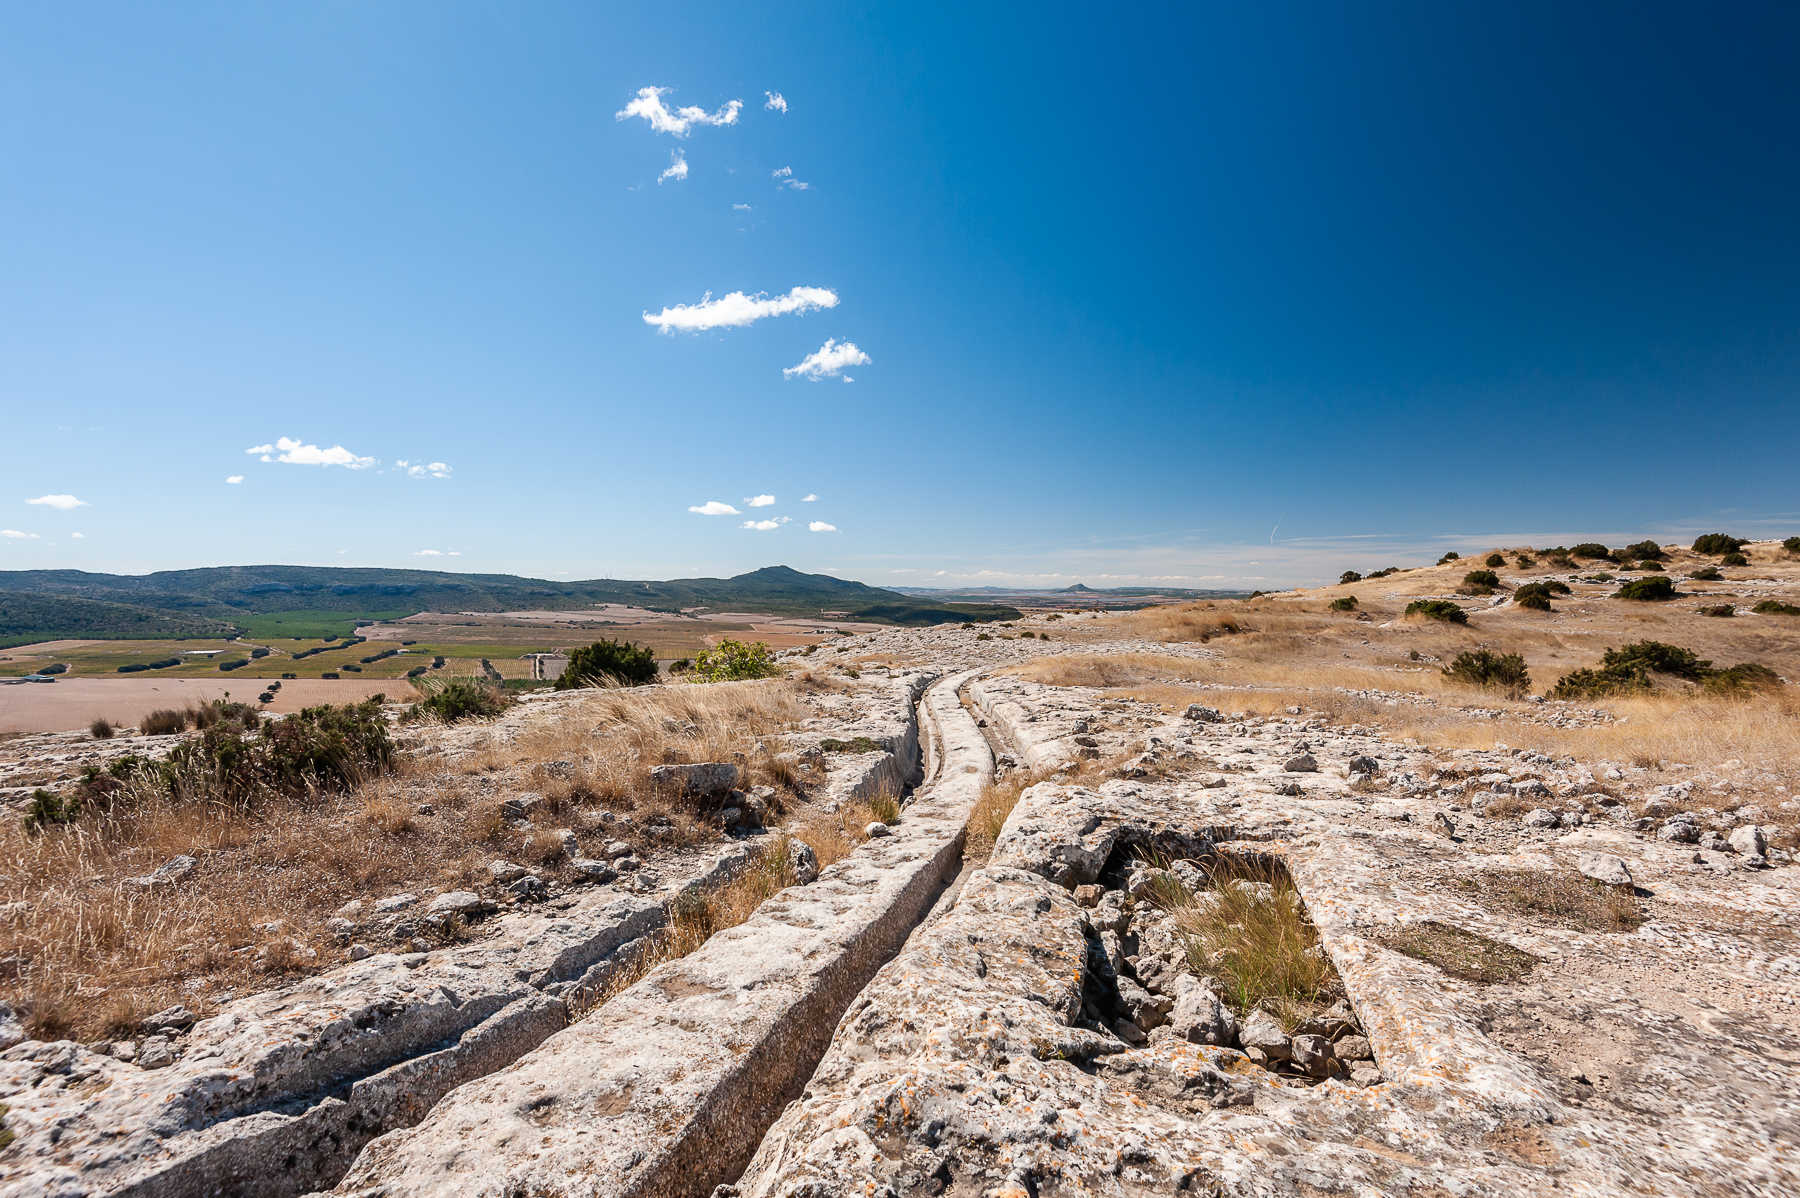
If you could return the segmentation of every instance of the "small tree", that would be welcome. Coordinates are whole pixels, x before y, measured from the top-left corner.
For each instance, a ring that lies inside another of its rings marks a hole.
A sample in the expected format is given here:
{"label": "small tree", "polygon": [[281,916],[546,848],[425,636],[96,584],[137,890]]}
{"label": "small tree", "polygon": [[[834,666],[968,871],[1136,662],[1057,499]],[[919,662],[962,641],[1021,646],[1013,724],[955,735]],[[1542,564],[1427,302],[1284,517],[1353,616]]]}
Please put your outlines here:
{"label": "small tree", "polygon": [[1782,546],[1785,552],[1794,556],[1800,556],[1800,536],[1791,536],[1782,540]]}
{"label": "small tree", "polygon": [[1735,552],[1748,542],[1744,540],[1724,533],[1709,533],[1697,537],[1692,544],[1693,552],[1710,555],[1721,555]]}
{"label": "small tree", "polygon": [[1627,582],[1616,591],[1614,597],[1628,600],[1647,601],[1662,601],[1671,600],[1676,597],[1676,590],[1673,582],[1665,575],[1657,575]]}
{"label": "small tree", "polygon": [[725,638],[716,645],[697,654],[686,676],[698,682],[713,682],[747,680],[769,677],[777,673],[778,668],[767,645],[763,642],[745,643]]}
{"label": "small tree", "polygon": [[602,639],[586,647],[576,649],[571,653],[569,663],[554,685],[557,690],[604,685],[635,686],[653,682],[658,675],[653,653],[649,648],[621,640]]}
{"label": "small tree", "polygon": [[1497,552],[1493,552],[1488,555],[1485,560],[1485,565],[1492,568],[1498,568],[1504,566],[1505,562],[1503,555]]}
{"label": "small tree", "polygon": [[1351,570],[1347,570],[1340,575],[1339,583],[1345,585],[1355,583],[1363,580],[1363,576],[1359,573]]}

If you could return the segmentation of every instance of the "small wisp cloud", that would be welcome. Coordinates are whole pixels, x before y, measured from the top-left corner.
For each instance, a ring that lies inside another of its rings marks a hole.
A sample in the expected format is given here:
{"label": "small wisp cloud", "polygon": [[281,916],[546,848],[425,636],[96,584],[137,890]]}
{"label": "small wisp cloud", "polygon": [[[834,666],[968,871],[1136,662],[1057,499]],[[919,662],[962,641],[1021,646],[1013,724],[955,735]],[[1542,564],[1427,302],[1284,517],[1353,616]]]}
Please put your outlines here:
{"label": "small wisp cloud", "polygon": [[808,530],[815,533],[833,533],[838,531],[836,526],[827,522],[814,520],[808,523]]}
{"label": "small wisp cloud", "polygon": [[772,531],[790,522],[790,518],[785,516],[756,520],[747,520],[742,523],[741,528],[757,531]]}
{"label": "small wisp cloud", "polygon": [[702,331],[724,327],[744,327],[764,318],[834,307],[839,303],[839,296],[828,288],[797,286],[784,295],[770,296],[763,292],[752,296],[737,290],[715,299],[709,291],[698,304],[666,307],[659,313],[643,312],[643,321],[665,333]]}
{"label": "small wisp cloud", "polygon": [[66,511],[87,505],[86,501],[81,500],[71,494],[48,494],[27,500],[26,504],[49,507],[58,510]]}
{"label": "small wisp cloud", "polygon": [[245,453],[259,457],[260,461],[328,467],[336,466],[354,470],[368,469],[378,464],[378,458],[356,454],[339,444],[326,448],[282,436],[272,443],[246,448]]}
{"label": "small wisp cloud", "polygon": [[415,463],[401,458],[394,463],[395,467],[405,472],[408,477],[417,478],[448,479],[453,473],[452,467],[440,460],[426,463]]}
{"label": "small wisp cloud", "polygon": [[736,515],[741,514],[737,508],[725,502],[716,500],[709,500],[702,504],[692,505],[688,508],[688,512],[705,516]]}
{"label": "small wisp cloud", "polygon": [[39,534],[15,529],[0,529],[0,538],[20,540],[39,539]]}
{"label": "small wisp cloud", "polygon": [[226,476],[224,482],[229,485],[239,485],[244,482],[245,476],[240,474]]}
{"label": "small wisp cloud", "polygon": [[637,117],[646,120],[654,131],[684,138],[695,126],[728,126],[737,124],[742,105],[742,100],[732,99],[711,114],[697,106],[685,106],[671,109],[662,98],[673,89],[666,87],[643,87],[624,108],[615,114],[616,121]]}
{"label": "small wisp cloud", "polygon": [[783,369],[784,378],[805,377],[816,380],[831,377],[844,377],[845,381],[853,381],[842,374],[847,367],[867,365],[872,359],[853,342],[838,342],[829,338],[817,351],[808,355],[796,366]]}
{"label": "small wisp cloud", "polygon": [[761,494],[744,500],[746,506],[753,508],[772,506],[776,501],[776,497],[770,494]]}
{"label": "small wisp cloud", "polygon": [[657,181],[659,185],[667,181],[682,181],[688,178],[689,167],[684,155],[680,149],[675,149],[671,155],[671,165],[659,175]]}
{"label": "small wisp cloud", "polygon": [[789,106],[783,95],[779,92],[765,91],[766,102],[764,106],[765,110],[775,111],[785,115],[788,111]]}
{"label": "small wisp cloud", "polygon": [[809,190],[812,185],[808,182],[795,179],[791,166],[783,166],[771,172],[771,178],[776,181],[777,185],[793,190]]}

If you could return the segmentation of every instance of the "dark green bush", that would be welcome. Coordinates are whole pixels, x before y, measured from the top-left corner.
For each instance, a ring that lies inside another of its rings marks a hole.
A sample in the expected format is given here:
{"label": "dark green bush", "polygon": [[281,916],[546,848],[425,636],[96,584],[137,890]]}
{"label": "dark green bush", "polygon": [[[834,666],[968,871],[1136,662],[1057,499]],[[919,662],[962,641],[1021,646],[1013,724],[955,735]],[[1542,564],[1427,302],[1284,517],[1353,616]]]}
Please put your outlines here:
{"label": "dark green bush", "polygon": [[394,754],[379,696],[357,704],[310,707],[282,719],[269,721],[256,733],[223,721],[177,746],[159,770],[172,792],[204,792],[207,800],[243,808],[272,793],[296,797],[319,791],[340,791],[391,767]]}
{"label": "dark green bush", "polygon": [[1363,580],[1363,575],[1353,570],[1346,570],[1340,575],[1339,584],[1342,585],[1355,583]]}
{"label": "dark green bush", "polygon": [[1329,608],[1334,611],[1354,611],[1358,605],[1358,601],[1354,594],[1333,599]]}
{"label": "dark green bush", "polygon": [[1784,551],[1791,555],[1800,556],[1800,536],[1791,536],[1782,540],[1782,547]]}
{"label": "dark green bush", "polygon": [[1759,614],[1800,615],[1800,606],[1791,605],[1772,599],[1759,601],[1751,609],[1754,613]]}
{"label": "dark green bush", "polygon": [[1567,555],[1572,558],[1605,559],[1611,557],[1611,551],[1604,545],[1597,543],[1590,542],[1576,545],[1567,551]]}
{"label": "dark green bush", "polygon": [[510,705],[510,700],[500,691],[484,682],[473,679],[453,679],[431,683],[427,696],[409,708],[407,719],[416,719],[432,716],[446,723],[452,723],[471,718],[489,718],[499,714]]}
{"label": "dark green bush", "polygon": [[1405,610],[1404,615],[1409,617],[1416,615],[1429,619],[1451,623],[1466,624],[1468,620],[1466,612],[1454,602],[1427,599],[1410,602]]}
{"label": "dark green bush", "polygon": [[1521,585],[1513,592],[1513,602],[1516,606],[1530,610],[1545,611],[1552,611],[1551,592],[1545,584],[1535,582]]}
{"label": "dark green bush", "polygon": [[1729,567],[1743,567],[1749,565],[1749,559],[1740,552],[1732,552],[1722,556],[1720,560],[1721,565]]}
{"label": "dark green bush", "polygon": [[343,671],[358,673],[363,672],[363,665],[356,663],[343,663],[339,668]]}
{"label": "dark green bush", "polygon": [[697,654],[687,676],[699,682],[715,682],[758,679],[775,675],[779,670],[767,645],[763,642],[745,643],[725,638],[716,645]]}
{"label": "dark green bush", "polygon": [[65,673],[69,668],[67,663],[55,663],[35,669],[34,673],[44,676],[50,676],[59,675]]}
{"label": "dark green bush", "polygon": [[251,654],[252,659],[260,659],[269,656],[271,651],[269,648],[259,646],[251,650]]}
{"label": "dark green bush", "polygon": [[1712,693],[1731,695],[1760,690],[1772,689],[1781,686],[1781,679],[1772,669],[1757,663],[1741,663],[1710,673],[1702,682],[1703,688]]}
{"label": "dark green bush", "polygon": [[1646,560],[1639,563],[1639,568],[1646,571],[1657,572],[1663,572],[1665,568],[1661,563],[1654,560]]}
{"label": "dark green bush", "polygon": [[1655,540],[1644,540],[1628,546],[1620,551],[1620,555],[1636,560],[1659,560],[1665,556],[1664,550]]}
{"label": "dark green bush", "polygon": [[1694,552],[1709,555],[1721,555],[1735,552],[1748,543],[1746,540],[1722,533],[1710,533],[1696,537],[1691,547]]}
{"label": "dark green bush", "polygon": [[1441,556],[1437,563],[1440,565],[1459,560],[1460,555],[1454,551],[1448,551]]}
{"label": "dark green bush", "polygon": [[1699,610],[1703,616],[1719,618],[1735,617],[1735,609],[1732,604],[1726,603],[1715,605],[1703,606]]}
{"label": "dark green bush", "polygon": [[1666,601],[1676,597],[1676,590],[1672,581],[1665,576],[1656,576],[1625,582],[1614,594],[1615,598],[1640,601]]}
{"label": "dark green bush", "polygon": [[1721,580],[1723,576],[1717,567],[1705,566],[1693,571],[1689,576],[1690,580],[1707,581],[1716,581]]}
{"label": "dark green bush", "polygon": [[1497,574],[1491,570],[1483,569],[1469,572],[1464,576],[1463,583],[1466,587],[1492,591],[1500,586],[1500,580]]}
{"label": "dark green bush", "polygon": [[1566,554],[1553,554],[1546,557],[1546,564],[1554,569],[1569,570],[1576,568],[1576,564],[1572,558]]}
{"label": "dark green bush", "polygon": [[1612,670],[1643,670],[1671,675],[1690,680],[1699,680],[1711,670],[1711,662],[1697,657],[1692,651],[1667,643],[1650,640],[1631,643],[1619,648],[1607,650],[1603,655],[1602,668]]}
{"label": "dark green bush", "polygon": [[1502,690],[1515,695],[1527,693],[1530,686],[1530,678],[1524,658],[1518,654],[1495,654],[1487,649],[1460,652],[1442,672],[1445,676],[1485,688]]}
{"label": "dark green bush", "polygon": [[327,680],[337,680],[342,677],[337,671],[326,671],[321,673],[320,678]]}
{"label": "dark green bush", "polygon": [[222,671],[228,672],[236,670],[250,664],[250,659],[246,658],[229,659],[218,661],[218,669]]}
{"label": "dark green bush", "polygon": [[1515,564],[1518,569],[1525,570],[1534,569],[1537,563],[1530,555],[1520,554],[1515,559]]}
{"label": "dark green bush", "polygon": [[1539,584],[1547,591],[1553,595],[1562,595],[1566,596],[1572,593],[1568,584],[1561,581],[1552,579]]}
{"label": "dark green bush", "polygon": [[1565,674],[1557,683],[1550,694],[1556,699],[1595,699],[1648,689],[1650,684],[1647,674],[1630,672],[1610,672],[1598,669],[1583,668]]}
{"label": "dark green bush", "polygon": [[1485,565],[1491,568],[1499,568],[1505,566],[1505,559],[1503,555],[1497,552],[1493,552],[1488,555],[1485,560]]}
{"label": "dark green bush", "polygon": [[649,648],[622,640],[603,639],[588,646],[576,649],[571,653],[568,665],[555,684],[556,689],[563,690],[589,686],[630,686],[643,685],[657,680],[657,669],[653,653]]}

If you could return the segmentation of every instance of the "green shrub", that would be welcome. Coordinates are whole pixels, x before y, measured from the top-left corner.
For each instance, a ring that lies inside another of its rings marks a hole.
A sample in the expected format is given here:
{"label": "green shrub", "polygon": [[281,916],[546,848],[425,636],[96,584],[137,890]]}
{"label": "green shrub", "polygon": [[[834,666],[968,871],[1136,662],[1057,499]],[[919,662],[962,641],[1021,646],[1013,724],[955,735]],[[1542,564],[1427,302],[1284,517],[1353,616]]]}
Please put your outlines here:
{"label": "green shrub", "polygon": [[1466,624],[1468,620],[1466,612],[1458,605],[1447,600],[1415,600],[1407,605],[1404,615],[1409,617],[1416,615],[1433,620],[1461,624]]}
{"label": "green shrub", "polygon": [[1800,615],[1800,606],[1791,605],[1772,599],[1758,601],[1751,609],[1756,614]]}
{"label": "green shrub", "polygon": [[1483,569],[1469,572],[1464,576],[1463,585],[1468,588],[1490,592],[1500,586],[1500,580],[1497,574],[1491,570]]}
{"label": "green shrub", "polygon": [[1531,557],[1524,554],[1520,554],[1515,559],[1515,564],[1518,569],[1524,570],[1535,569],[1537,562]]}
{"label": "green shrub", "polygon": [[1693,571],[1689,576],[1690,580],[1705,581],[1716,581],[1721,580],[1723,576],[1717,567],[1705,566]]}
{"label": "green shrub", "polygon": [[1546,564],[1552,568],[1560,570],[1571,570],[1576,568],[1576,564],[1572,558],[1566,554],[1553,554],[1546,557]]}
{"label": "green shrub", "polygon": [[1354,611],[1358,606],[1358,601],[1354,594],[1333,599],[1329,608],[1334,611]]}
{"label": "green shrub", "polygon": [[1790,536],[1782,541],[1782,547],[1789,555],[1800,556],[1800,536]]}
{"label": "green shrub", "polygon": [[776,675],[779,669],[768,646],[764,642],[745,643],[725,638],[716,645],[697,654],[687,676],[699,682],[714,682],[759,679]]}
{"label": "green shrub", "polygon": [[1638,564],[1639,568],[1646,571],[1657,572],[1662,572],[1666,569],[1661,563],[1654,560],[1646,560]]}
{"label": "green shrub", "polygon": [[433,716],[446,724],[473,718],[490,718],[503,712],[511,703],[504,693],[483,681],[466,679],[434,680],[426,685],[427,696],[411,706],[407,714],[409,721]]}
{"label": "green shrub", "polygon": [[1635,560],[1658,560],[1664,557],[1665,553],[1660,545],[1653,540],[1644,540],[1625,547],[1620,553],[1623,557],[1627,557]]}
{"label": "green shrub", "polygon": [[259,646],[251,650],[251,654],[252,659],[260,659],[269,656],[271,651],[269,648]]}
{"label": "green shrub", "polygon": [[1699,680],[1711,670],[1711,663],[1686,649],[1663,642],[1646,640],[1628,644],[1620,648],[1609,649],[1603,654],[1602,669],[1644,670],[1672,675],[1690,680]]}
{"label": "green shrub", "polygon": [[1590,542],[1576,545],[1567,551],[1567,555],[1572,558],[1605,559],[1611,557],[1611,551],[1604,545],[1597,543]]}
{"label": "green shrub", "polygon": [[1676,590],[1672,581],[1665,576],[1656,576],[1625,582],[1615,593],[1613,597],[1623,599],[1639,601],[1662,601],[1671,600],[1676,597]]}
{"label": "green shrub", "polygon": [[1722,556],[1720,560],[1721,565],[1729,567],[1743,567],[1749,565],[1749,559],[1740,552],[1732,552]]}
{"label": "green shrub", "polygon": [[1459,560],[1460,555],[1455,551],[1447,551],[1438,560],[1437,564],[1442,565]]}
{"label": "green shrub", "polygon": [[345,663],[340,666],[340,670],[356,673],[361,673],[363,670],[363,666],[357,663]]}
{"label": "green shrub", "polygon": [[623,640],[602,639],[588,646],[576,649],[571,653],[568,665],[555,684],[555,689],[562,690],[591,686],[637,686],[656,681],[657,669],[652,649]]}
{"label": "green shrub", "polygon": [[271,794],[299,797],[321,791],[341,791],[391,767],[394,751],[378,696],[357,704],[309,707],[283,719],[269,721],[256,733],[224,721],[206,729],[199,737],[180,743],[157,771],[173,794],[196,797],[203,792],[206,800],[244,808]]}
{"label": "green shrub", "polygon": [[69,668],[67,663],[54,663],[36,669],[32,672],[41,676],[53,676],[65,673]]}
{"label": "green shrub", "polygon": [[167,735],[183,731],[187,725],[187,717],[184,712],[172,709],[159,709],[144,716],[140,723],[140,733],[146,735]]}
{"label": "green shrub", "polygon": [[1518,654],[1495,654],[1487,649],[1460,652],[1442,671],[1444,676],[1486,688],[1501,690],[1514,695],[1522,695],[1530,689],[1530,678],[1524,658]]}
{"label": "green shrub", "polygon": [[1497,552],[1493,552],[1488,555],[1485,560],[1485,565],[1491,568],[1499,568],[1505,566],[1505,559],[1503,555]]}
{"label": "green shrub", "polygon": [[326,671],[321,673],[320,678],[327,680],[337,680],[341,678],[340,672],[332,671]]}
{"label": "green shrub", "polygon": [[1694,552],[1707,555],[1721,555],[1735,552],[1748,543],[1746,540],[1722,533],[1710,533],[1696,537],[1691,547]]}
{"label": "green shrub", "polygon": [[234,659],[221,660],[218,664],[218,670],[226,672],[230,672],[250,664],[249,658],[236,658]]}
{"label": "green shrub", "polygon": [[1363,580],[1363,575],[1353,570],[1346,570],[1340,575],[1339,584],[1344,585],[1355,583]]}
{"label": "green shrub", "polygon": [[1550,694],[1556,699],[1588,699],[1601,698],[1648,689],[1650,684],[1647,674],[1630,672],[1611,672],[1599,669],[1583,668],[1564,675],[1557,683]]}
{"label": "green shrub", "polygon": [[1551,593],[1546,585],[1541,583],[1530,583],[1519,586],[1513,593],[1513,602],[1516,606],[1530,610],[1545,611],[1552,610]]}
{"label": "green shrub", "polygon": [[1732,604],[1727,603],[1715,605],[1703,606],[1699,610],[1703,616],[1719,618],[1735,617],[1735,609]]}
{"label": "green shrub", "polygon": [[1757,663],[1742,663],[1710,673],[1702,682],[1703,688],[1712,693],[1729,695],[1742,694],[1746,692],[1771,689],[1781,686],[1781,679],[1772,669]]}

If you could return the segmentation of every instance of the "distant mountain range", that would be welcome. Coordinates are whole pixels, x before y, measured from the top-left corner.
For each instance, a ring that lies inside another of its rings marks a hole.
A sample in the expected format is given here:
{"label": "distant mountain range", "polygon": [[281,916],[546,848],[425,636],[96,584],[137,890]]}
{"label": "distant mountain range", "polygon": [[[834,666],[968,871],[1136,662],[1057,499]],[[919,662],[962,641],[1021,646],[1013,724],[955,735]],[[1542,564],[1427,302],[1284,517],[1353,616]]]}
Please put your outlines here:
{"label": "distant mountain range", "polygon": [[906,625],[1014,619],[1021,613],[1004,604],[953,602],[775,566],[724,579],[550,581],[503,574],[461,574],[423,570],[261,565],[156,572],[145,575],[113,575],[70,570],[0,571],[0,645],[69,637],[111,639],[178,638],[230,635],[246,615],[290,611],[361,613],[558,610],[615,602],[670,613],[696,609],[811,616],[830,610],[860,621]]}
{"label": "distant mountain range", "polygon": [[933,598],[944,601],[997,598],[1033,601],[1030,606],[1141,606],[1162,602],[1248,597],[1250,592],[1245,590],[1154,587],[1093,588],[1079,582],[1063,588],[1026,588],[989,586],[962,588],[895,587],[897,591],[916,598]]}

